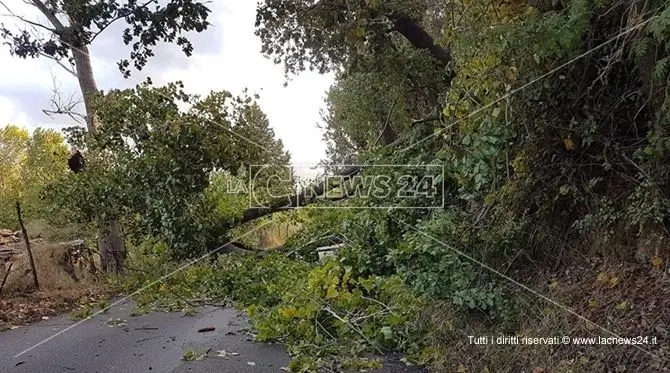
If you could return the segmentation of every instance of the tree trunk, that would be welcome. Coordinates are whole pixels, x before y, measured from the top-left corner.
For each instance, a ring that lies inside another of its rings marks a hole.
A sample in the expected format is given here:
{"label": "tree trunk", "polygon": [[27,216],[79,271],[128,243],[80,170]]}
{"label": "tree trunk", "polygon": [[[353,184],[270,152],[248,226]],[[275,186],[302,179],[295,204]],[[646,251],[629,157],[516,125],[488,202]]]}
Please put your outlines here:
{"label": "tree trunk", "polygon": [[394,129],[392,124],[387,121],[382,130],[381,137],[382,140],[384,144],[390,144],[396,141],[397,137],[397,135],[395,129]]}
{"label": "tree trunk", "polygon": [[436,44],[433,38],[419,25],[407,16],[402,14],[399,14],[391,17],[394,26],[394,30],[402,34],[415,48],[429,51],[432,57],[438,61],[441,65],[446,67],[451,60],[451,55],[449,50]]}
{"label": "tree trunk", "polygon": [[[317,184],[309,186],[302,193],[290,196],[288,203],[283,199],[270,203],[268,207],[252,207],[245,210],[241,218],[226,224],[226,228],[232,228],[263,217],[271,215],[278,212],[290,210],[314,202],[318,196],[322,196],[331,189],[336,186],[322,182]],[[334,175],[340,176],[343,182],[348,181],[364,169],[365,165],[349,165]],[[395,146],[397,141],[395,132],[391,127],[389,131],[385,128],[380,137],[384,146]],[[346,198],[346,193],[343,198],[331,199],[332,200],[340,200]]]}
{"label": "tree trunk", "polygon": [[[69,46],[73,55],[78,81],[83,98],[86,112],[87,129],[91,133],[95,132],[99,125],[93,104],[93,96],[98,93],[97,85],[93,72],[88,46],[77,40],[67,40],[67,28],[58,18],[53,10],[42,0],[31,0],[41,13],[45,15],[54,28],[57,35],[61,37],[63,42]],[[100,245],[100,252],[103,271],[110,273],[121,273],[123,269],[123,259],[125,255],[125,248],[120,226],[116,220],[106,222],[106,228],[101,232]],[[72,20],[76,20],[75,16],[69,15]]]}
{"label": "tree trunk", "polygon": [[99,124],[96,117],[92,101],[94,96],[98,91],[97,85],[93,73],[89,52],[87,46],[81,46],[83,47],[71,48],[76,69],[78,82],[81,90],[87,115],[86,119],[89,132],[95,132]]}
{"label": "tree trunk", "polygon": [[[84,101],[87,117],[87,129],[92,133],[96,131],[99,125],[92,102],[94,96],[98,91],[91,64],[90,55],[86,46],[72,48],[77,74],[78,81],[80,86]],[[119,222],[116,220],[106,221],[106,227],[102,229],[99,247],[103,271],[110,274],[119,274],[123,272],[123,266],[125,254],[125,250],[124,239]]]}
{"label": "tree trunk", "polygon": [[99,245],[101,260],[101,266],[103,271],[110,274],[121,274],[124,268],[125,250],[124,239],[120,224],[116,221],[112,221],[104,227],[99,241]]}
{"label": "tree trunk", "polygon": [[[271,202],[268,207],[254,207],[246,209],[243,213],[243,216],[239,219],[227,224],[227,228],[231,228],[277,212],[289,210],[311,203],[319,196],[323,195],[329,189],[335,187],[334,185],[328,185],[324,182],[307,187],[303,192],[297,195],[292,195],[287,203],[286,199],[281,199],[275,202]],[[352,177],[360,172],[365,167],[357,165],[353,165],[347,167],[335,175],[341,176],[343,181],[347,181]]]}

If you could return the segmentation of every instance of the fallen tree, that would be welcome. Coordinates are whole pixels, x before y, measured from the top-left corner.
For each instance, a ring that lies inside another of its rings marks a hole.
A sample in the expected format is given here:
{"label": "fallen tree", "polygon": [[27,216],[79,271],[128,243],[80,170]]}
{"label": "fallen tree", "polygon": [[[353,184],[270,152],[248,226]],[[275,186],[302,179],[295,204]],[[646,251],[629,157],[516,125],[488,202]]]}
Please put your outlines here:
{"label": "fallen tree", "polygon": [[[245,210],[241,218],[233,221],[228,224],[228,228],[232,228],[274,213],[293,209],[314,202],[319,197],[336,186],[328,183],[327,179],[317,184],[309,186],[300,193],[292,196],[287,199],[282,199],[272,202],[266,207],[253,207]],[[333,175],[342,177],[342,181],[347,181],[360,172],[365,167],[361,165],[352,165],[346,167]]]}

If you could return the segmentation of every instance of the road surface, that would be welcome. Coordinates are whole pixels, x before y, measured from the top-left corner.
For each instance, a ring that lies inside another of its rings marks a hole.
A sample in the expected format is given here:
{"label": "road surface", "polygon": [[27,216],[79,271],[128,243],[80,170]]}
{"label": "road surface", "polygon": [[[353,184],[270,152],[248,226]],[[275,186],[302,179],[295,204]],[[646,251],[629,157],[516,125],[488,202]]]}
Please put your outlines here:
{"label": "road surface", "polygon": [[[253,343],[247,332],[248,324],[242,313],[232,309],[206,307],[195,316],[184,316],[180,313],[155,312],[135,317],[129,315],[133,305],[129,300],[113,307],[106,313],[81,322],[77,326],[66,314],[31,325],[0,333],[0,372],[61,373],[124,373],[153,372],[164,373],[255,372],[260,373],[283,372],[282,368],[288,365],[289,357],[283,345],[275,344]],[[396,361],[388,361],[380,373],[420,372],[419,368],[411,369]],[[199,354],[209,351],[203,360],[185,361],[181,359],[186,351],[193,351]],[[62,333],[26,352],[29,348],[62,331]],[[198,330],[214,327],[214,331],[202,332]]]}

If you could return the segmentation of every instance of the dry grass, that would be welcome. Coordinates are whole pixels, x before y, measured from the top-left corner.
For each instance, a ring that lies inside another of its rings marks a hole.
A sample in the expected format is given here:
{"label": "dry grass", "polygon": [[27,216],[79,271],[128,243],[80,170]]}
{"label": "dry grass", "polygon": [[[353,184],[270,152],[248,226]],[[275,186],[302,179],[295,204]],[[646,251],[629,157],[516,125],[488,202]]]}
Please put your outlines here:
{"label": "dry grass", "polygon": [[[46,292],[66,291],[73,290],[95,283],[95,277],[88,272],[87,264],[83,262],[73,267],[77,282],[68,272],[66,264],[67,256],[67,249],[64,245],[39,243],[31,243],[41,291]],[[3,291],[3,295],[8,296],[22,294],[32,291],[33,283],[28,256],[25,251],[25,245],[18,246],[24,253],[14,258],[12,268]],[[4,275],[4,269],[1,274]]]}
{"label": "dry grass", "polygon": [[48,292],[42,291],[9,298],[0,299],[0,331],[5,330],[12,326],[26,324],[41,320],[44,317],[49,317],[61,314],[74,309],[84,304],[88,304],[99,301],[101,299],[107,299],[111,296],[117,294],[110,287],[99,285],[93,285],[89,287],[84,287],[62,291],[56,291]]}
{"label": "dry grass", "polygon": [[[106,297],[114,292],[113,288],[89,272],[88,264],[81,261],[70,268],[66,264],[68,250],[65,245],[39,242],[31,242],[40,286],[40,291],[34,291],[33,283],[28,256],[25,252],[25,247],[23,242],[14,248],[24,251],[20,255],[13,258],[13,265],[8,277],[0,299],[0,330],[5,329],[11,325],[18,325],[36,321],[45,316],[52,316],[76,308],[79,304],[96,301],[98,297]],[[4,268],[0,268],[0,280],[4,275]],[[71,272],[76,276],[77,281],[72,277]]]}
{"label": "dry grass", "polygon": [[83,231],[81,226],[73,224],[62,227],[54,227],[44,220],[37,219],[26,222],[26,229],[30,237],[33,238],[41,237],[48,242],[63,242],[70,241],[90,236],[89,232]]}

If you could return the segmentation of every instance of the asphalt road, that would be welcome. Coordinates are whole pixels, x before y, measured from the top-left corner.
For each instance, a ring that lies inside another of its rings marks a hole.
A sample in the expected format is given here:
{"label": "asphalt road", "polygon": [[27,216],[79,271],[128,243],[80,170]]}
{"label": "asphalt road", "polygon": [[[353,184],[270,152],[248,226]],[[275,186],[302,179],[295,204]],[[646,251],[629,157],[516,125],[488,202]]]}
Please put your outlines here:
{"label": "asphalt road", "polygon": [[[254,343],[246,332],[248,325],[244,315],[233,309],[207,307],[194,316],[184,316],[180,313],[169,313],[157,312],[135,317],[129,315],[133,305],[128,301],[112,307],[107,313],[96,316],[64,331],[75,324],[66,314],[31,325],[0,333],[0,372],[61,373],[121,373],[156,372],[163,373],[256,372],[260,373],[279,372],[288,364],[289,357],[283,345],[276,344]],[[388,361],[379,373],[420,372],[395,361]],[[185,351],[208,352],[204,360],[182,361]],[[21,353],[59,332],[63,332],[25,353]],[[202,332],[198,330],[214,327],[214,331]]]}

